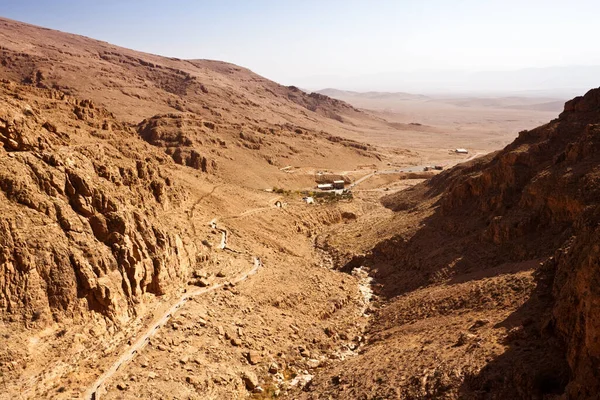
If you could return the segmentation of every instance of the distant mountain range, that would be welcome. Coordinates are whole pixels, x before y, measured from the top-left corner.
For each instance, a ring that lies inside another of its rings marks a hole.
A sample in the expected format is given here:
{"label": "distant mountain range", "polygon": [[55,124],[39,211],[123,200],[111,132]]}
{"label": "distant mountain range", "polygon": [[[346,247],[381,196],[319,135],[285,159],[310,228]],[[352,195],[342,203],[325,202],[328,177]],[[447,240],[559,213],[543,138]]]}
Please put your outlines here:
{"label": "distant mountain range", "polygon": [[373,91],[384,92],[412,92],[437,95],[445,94],[492,95],[506,96],[511,95],[525,96],[556,97],[565,98],[583,94],[591,88],[600,86],[600,66],[566,66],[562,67],[532,68],[504,71],[482,71],[474,72],[450,70],[423,70],[408,72],[387,72],[349,77],[329,76],[316,76],[299,79],[294,84],[314,90],[324,87],[334,87],[345,90],[365,92]]}
{"label": "distant mountain range", "polygon": [[332,88],[325,88],[327,89],[318,90],[317,93],[323,94],[333,98],[339,99],[344,98],[348,99],[353,97],[360,98],[383,100],[428,100],[432,98],[424,95],[407,93],[405,92],[378,92],[374,91],[366,92],[361,92],[341,90]]}
{"label": "distant mountain range", "polygon": [[453,96],[447,95],[434,95],[428,96],[420,94],[414,94],[403,92],[358,92],[327,88],[316,92],[330,97],[347,102],[356,107],[377,110],[388,109],[395,106],[406,108],[409,104],[421,104],[422,106],[449,105],[462,108],[486,108],[560,112],[563,108],[565,101],[569,98],[561,96],[544,96],[540,93],[533,93],[523,92],[519,95],[505,96],[481,96],[465,94]]}

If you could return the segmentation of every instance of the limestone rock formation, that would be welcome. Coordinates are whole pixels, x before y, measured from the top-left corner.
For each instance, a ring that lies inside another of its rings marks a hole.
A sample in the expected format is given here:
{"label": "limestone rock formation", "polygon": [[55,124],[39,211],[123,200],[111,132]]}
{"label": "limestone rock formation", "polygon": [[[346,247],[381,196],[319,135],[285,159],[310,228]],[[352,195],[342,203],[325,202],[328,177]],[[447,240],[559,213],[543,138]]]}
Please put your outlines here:
{"label": "limestone rock formation", "polygon": [[2,219],[0,230],[0,307],[3,316],[27,320],[36,319],[88,318],[92,310],[116,322],[126,320],[136,314],[135,305],[142,301],[145,293],[161,295],[184,278],[195,264],[197,245],[172,225],[162,214],[180,207],[187,197],[186,190],[177,184],[169,172],[169,160],[135,137],[136,133],[114,119],[111,114],[89,102],[76,100],[54,90],[29,88],[4,82],[0,87],[0,140],[4,146],[0,149],[0,204]]}

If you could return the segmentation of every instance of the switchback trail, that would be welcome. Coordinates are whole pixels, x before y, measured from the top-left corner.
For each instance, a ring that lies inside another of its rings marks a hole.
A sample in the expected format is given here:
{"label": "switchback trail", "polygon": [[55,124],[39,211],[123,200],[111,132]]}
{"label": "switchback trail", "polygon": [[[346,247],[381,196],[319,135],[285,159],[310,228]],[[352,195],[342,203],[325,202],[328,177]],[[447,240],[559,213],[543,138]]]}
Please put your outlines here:
{"label": "switchback trail", "polygon": [[[134,358],[138,351],[145,347],[151,337],[162,327],[166,324],[171,317],[185,302],[194,297],[208,293],[223,287],[226,283],[221,283],[216,285],[204,288],[199,288],[191,292],[185,293],[164,313],[151,324],[146,330],[144,334],[140,337],[130,346],[126,350],[115,362],[112,366],[101,375],[94,383],[89,390],[85,392],[83,399],[88,400],[99,400],[101,389],[105,384],[122,366],[126,364]],[[257,257],[253,256],[254,264],[252,269],[248,272],[239,276],[230,282],[235,284],[245,281],[249,277],[257,273],[262,264],[261,260]],[[219,248],[223,250],[228,250],[227,245],[228,233],[226,229],[217,226],[218,219],[214,218],[210,223],[211,227],[221,232],[222,237]],[[248,210],[236,216],[225,218],[235,218],[249,215],[273,208],[270,206]],[[220,186],[215,186],[210,193],[207,194],[197,201],[192,208],[191,215],[192,216],[196,205],[204,198],[211,195]],[[270,204],[279,197],[269,200]]]}
{"label": "switchback trail", "polygon": [[[223,287],[225,282],[205,288],[199,288],[191,292],[185,293],[164,313],[159,317],[146,329],[145,333],[141,336],[130,346],[126,350],[112,365],[109,369],[104,372],[94,383],[88,391],[84,394],[83,399],[88,400],[99,400],[101,389],[105,384],[122,366],[126,364],[134,358],[138,351],[145,347],[149,340],[160,328],[164,326],[176,311],[186,302],[190,299],[216,290]],[[258,272],[258,269],[263,265],[259,257],[253,256],[254,264],[252,269],[246,273],[242,274],[230,282],[236,284],[242,282]],[[223,235],[220,248],[224,250],[227,245],[227,233],[226,229],[216,227],[216,218],[211,222],[211,226],[221,231]]]}
{"label": "switchback trail", "polygon": [[[165,325],[175,312],[186,302],[190,299],[213,291],[223,287],[226,283],[222,283],[205,288],[199,288],[192,292],[183,294],[179,300],[175,303],[162,315],[151,324],[142,336],[135,342],[117,359],[113,365],[100,376],[92,386],[84,395],[84,399],[98,400],[100,397],[100,390],[105,383],[124,365],[133,359],[139,350],[143,349],[158,330]],[[258,272],[258,269],[263,265],[258,257],[254,257],[254,265],[252,269],[246,273],[239,276],[231,282],[235,284],[242,282]]]}

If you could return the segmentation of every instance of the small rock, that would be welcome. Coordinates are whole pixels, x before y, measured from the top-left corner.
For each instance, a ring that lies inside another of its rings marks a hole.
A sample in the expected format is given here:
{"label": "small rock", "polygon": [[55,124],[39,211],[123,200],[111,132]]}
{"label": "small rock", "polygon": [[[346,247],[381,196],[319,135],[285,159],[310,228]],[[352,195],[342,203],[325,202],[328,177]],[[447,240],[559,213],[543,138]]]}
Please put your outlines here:
{"label": "small rock", "polygon": [[207,287],[211,285],[210,281],[209,280],[205,278],[203,278],[196,280],[195,283],[196,286],[205,287]]}
{"label": "small rock", "polygon": [[461,333],[457,342],[455,346],[461,346],[465,344],[471,340],[475,339],[477,336],[473,334],[467,333]]}
{"label": "small rock", "polygon": [[277,363],[274,362],[269,365],[268,373],[275,374],[279,371],[279,367]]}
{"label": "small rock", "polygon": [[217,272],[216,276],[220,278],[222,278],[226,276],[224,272],[222,271],[218,271],[220,272]]}
{"label": "small rock", "polygon": [[198,320],[198,324],[202,327],[206,326],[207,322],[203,318],[199,318]]}
{"label": "small rock", "polygon": [[244,383],[246,388],[251,391],[255,389],[258,385],[259,383],[256,374],[250,371],[248,371],[243,373],[241,377]]}
{"label": "small rock", "polygon": [[479,319],[474,322],[474,324],[468,329],[471,331],[473,331],[481,327],[490,323],[491,322],[487,319]]}
{"label": "small rock", "polygon": [[305,358],[309,358],[310,356],[310,351],[304,348],[300,348],[300,355]]}
{"label": "small rock", "polygon": [[19,148],[19,143],[12,139],[8,139],[7,144],[8,144],[10,148],[15,150]]}
{"label": "small rock", "polygon": [[240,339],[236,338],[232,338],[230,342],[231,342],[231,344],[237,347],[241,346],[242,343]]}
{"label": "small rock", "polygon": [[149,372],[148,374],[148,378],[151,379],[155,379],[157,376],[158,375],[154,372]]}
{"label": "small rock", "polygon": [[157,346],[157,349],[161,351],[167,351],[167,348],[161,344]]}
{"label": "small rock", "polygon": [[193,272],[193,276],[194,278],[198,278],[202,279],[203,278],[207,278],[208,276],[207,272],[203,270],[198,270]]}
{"label": "small rock", "polygon": [[246,357],[248,361],[251,365],[255,365],[261,362],[262,360],[262,358],[260,354],[256,351],[249,351],[246,355]]}
{"label": "small rock", "polygon": [[193,376],[190,375],[186,377],[186,382],[192,385],[196,385],[198,383],[197,379]]}
{"label": "small rock", "polygon": [[41,126],[50,132],[55,133],[57,132],[57,128],[55,125],[48,121],[47,121]]}
{"label": "small rock", "polygon": [[127,390],[128,386],[128,384],[124,383],[119,383],[116,385],[117,389],[122,391]]}
{"label": "small rock", "polygon": [[253,393],[263,393],[264,391],[264,389],[262,387],[258,386],[255,389],[254,387]]}
{"label": "small rock", "polygon": [[182,364],[186,364],[188,361],[189,360],[187,356],[182,357],[179,361]]}

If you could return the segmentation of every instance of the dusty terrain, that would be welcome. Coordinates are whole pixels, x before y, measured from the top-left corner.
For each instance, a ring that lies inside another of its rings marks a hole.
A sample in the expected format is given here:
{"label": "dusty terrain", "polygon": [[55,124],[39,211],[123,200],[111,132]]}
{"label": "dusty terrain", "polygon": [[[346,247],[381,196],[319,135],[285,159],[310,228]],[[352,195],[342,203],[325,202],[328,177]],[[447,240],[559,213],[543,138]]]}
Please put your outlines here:
{"label": "dusty terrain", "polygon": [[384,146],[405,146],[414,150],[443,152],[449,148],[466,147],[474,151],[489,152],[503,147],[514,140],[516,132],[526,129],[532,129],[554,118],[561,111],[566,98],[528,97],[467,97],[463,94],[438,96],[427,96],[404,93],[391,93],[371,92],[363,93],[326,89],[318,92],[345,101],[360,109],[368,109],[372,113],[384,119],[399,132],[392,134],[381,132],[373,136],[374,143]]}
{"label": "dusty terrain", "polygon": [[[493,153],[518,135],[557,116],[532,103],[504,109],[497,104],[473,107],[458,98],[420,110],[418,122],[398,109],[381,111],[276,84],[241,67],[217,61],[174,59],[136,52],[94,40],[0,19],[0,214],[0,334],[5,344],[0,352],[0,398],[220,399],[225,398],[592,398],[598,390],[597,305],[598,133],[600,106],[598,90],[567,104],[559,119],[522,134],[502,151]],[[314,192],[317,182],[342,177],[353,196],[329,196]],[[458,155],[448,150],[468,146],[470,155]],[[439,164],[447,171],[422,171],[424,166]],[[313,193],[316,205],[301,200]]]}

